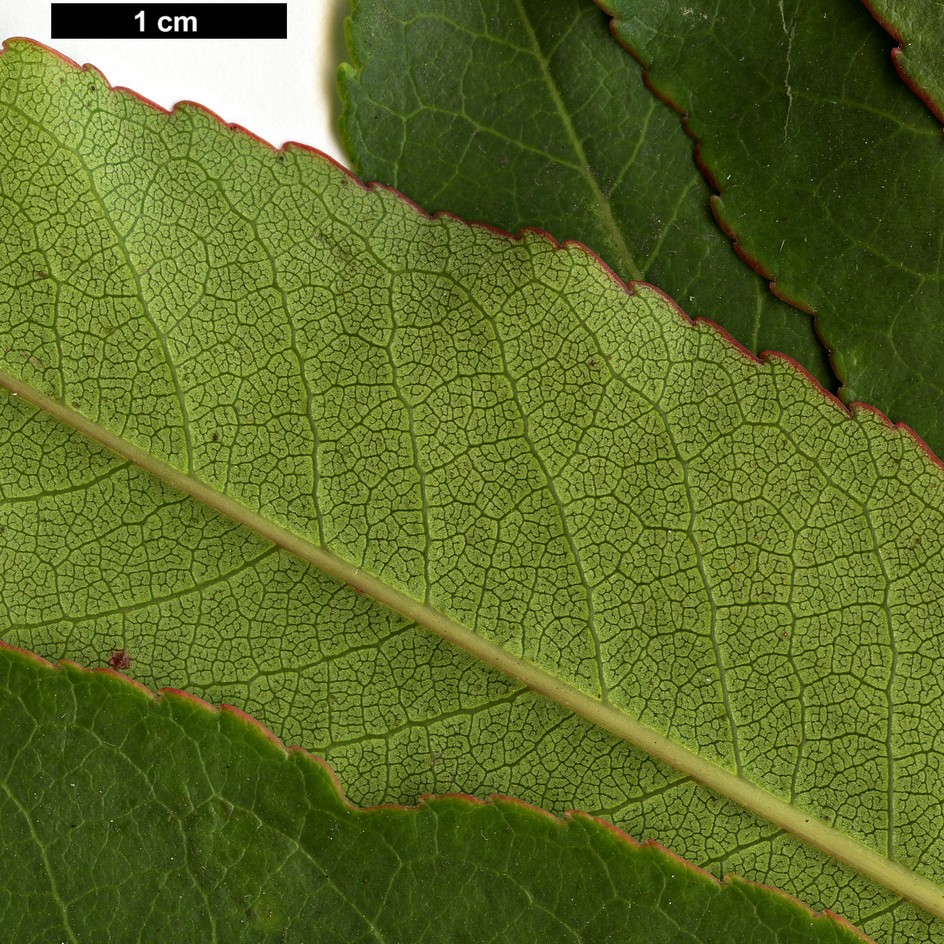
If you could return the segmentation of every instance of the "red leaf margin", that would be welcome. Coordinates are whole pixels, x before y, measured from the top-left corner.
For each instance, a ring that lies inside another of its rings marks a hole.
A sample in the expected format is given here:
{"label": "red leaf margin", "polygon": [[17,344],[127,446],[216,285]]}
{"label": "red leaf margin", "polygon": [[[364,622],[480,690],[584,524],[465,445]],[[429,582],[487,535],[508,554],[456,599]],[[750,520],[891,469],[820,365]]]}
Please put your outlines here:
{"label": "red leaf margin", "polygon": [[[31,38],[18,36],[5,39],[0,45],[0,57],[7,51],[10,43],[28,44],[54,57],[80,73],[95,73],[111,93],[128,97],[163,115],[175,114],[181,107],[195,109],[232,132],[243,136],[274,154],[297,152],[328,163],[344,174],[348,181],[366,194],[383,192],[396,198],[418,216],[427,220],[445,220],[487,233],[510,242],[520,242],[525,235],[540,238],[556,250],[579,252],[588,257],[627,295],[633,297],[636,288],[643,288],[656,294],[671,307],[685,326],[706,328],[720,337],[739,357],[757,366],[763,366],[772,361],[789,366],[801,379],[847,419],[854,420],[859,412],[866,412],[877,418],[890,432],[903,435],[913,441],[943,474],[944,462],[907,423],[892,421],[879,407],[860,401],[845,402],[824,387],[791,355],[769,349],[754,355],[717,323],[705,317],[692,317],[670,296],[657,286],[644,281],[624,281],[593,250],[577,240],[560,240],[538,227],[527,227],[512,233],[487,223],[467,221],[448,211],[429,212],[392,186],[377,182],[365,183],[334,157],[312,146],[291,140],[276,146],[237,123],[228,122],[208,107],[190,100],[179,101],[170,109],[166,109],[133,90],[122,86],[113,86],[93,64],[81,65],[56,49]],[[760,264],[739,250],[739,255],[766,278],[773,278],[760,268]],[[775,279],[770,287],[781,299],[810,314],[816,314],[777,292]],[[720,196],[722,190],[705,166],[698,162],[704,174]],[[635,52],[623,45],[643,67],[645,80],[648,88],[648,68]],[[654,94],[685,118],[684,112],[669,99],[662,98],[651,88]],[[593,0],[602,11],[612,17],[607,7],[608,0]],[[695,143],[697,160],[701,143],[690,134]]]}
{"label": "red leaf margin", "polygon": [[896,70],[901,78],[917,97],[922,100],[935,117],[944,125],[944,102],[940,103],[936,102],[926,90],[922,88],[907,70],[902,60],[907,45],[907,41],[899,30],[890,22],[885,19],[875,8],[873,0],[862,0],[863,4],[876,21],[891,37],[899,45],[891,51],[891,57]]}

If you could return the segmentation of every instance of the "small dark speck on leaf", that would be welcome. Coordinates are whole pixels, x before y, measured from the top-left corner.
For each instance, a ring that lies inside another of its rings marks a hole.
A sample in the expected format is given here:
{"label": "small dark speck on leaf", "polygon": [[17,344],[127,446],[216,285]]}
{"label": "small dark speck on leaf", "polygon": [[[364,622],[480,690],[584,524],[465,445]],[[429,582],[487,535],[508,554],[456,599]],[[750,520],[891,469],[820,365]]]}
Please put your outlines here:
{"label": "small dark speck on leaf", "polygon": [[119,670],[127,670],[131,665],[132,661],[126,650],[121,649],[113,652],[108,660],[108,664],[112,669]]}
{"label": "small dark speck on leaf", "polygon": [[212,441],[217,443],[220,442],[221,437],[219,432],[214,432],[212,435]]}
{"label": "small dark speck on leaf", "polygon": [[48,272],[41,270],[37,270],[33,273],[36,280],[44,280],[49,278]]}

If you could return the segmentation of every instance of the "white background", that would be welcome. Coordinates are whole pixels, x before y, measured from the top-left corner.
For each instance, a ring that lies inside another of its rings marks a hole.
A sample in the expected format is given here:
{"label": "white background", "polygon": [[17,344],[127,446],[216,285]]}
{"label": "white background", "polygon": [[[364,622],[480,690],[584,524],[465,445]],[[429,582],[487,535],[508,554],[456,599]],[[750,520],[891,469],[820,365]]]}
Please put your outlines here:
{"label": "white background", "polygon": [[129,88],[167,109],[180,100],[198,101],[227,121],[237,123],[276,146],[291,140],[311,145],[348,164],[335,131],[339,106],[336,88],[336,66],[347,58],[343,40],[343,20],[349,13],[350,0],[288,0],[288,39],[282,40],[130,39],[126,40],[52,39],[50,35],[50,0],[0,0],[0,39],[21,36],[40,41],[82,65],[90,63],[100,70],[111,85]]}

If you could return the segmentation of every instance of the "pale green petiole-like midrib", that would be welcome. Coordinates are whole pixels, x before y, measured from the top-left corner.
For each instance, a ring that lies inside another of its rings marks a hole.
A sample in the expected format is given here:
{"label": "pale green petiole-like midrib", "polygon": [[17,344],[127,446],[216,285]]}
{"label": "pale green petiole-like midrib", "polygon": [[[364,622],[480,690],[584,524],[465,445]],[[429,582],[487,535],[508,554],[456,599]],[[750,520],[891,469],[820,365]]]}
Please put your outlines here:
{"label": "pale green petiole-like midrib", "polygon": [[0,386],[31,405],[215,511],[244,526],[335,579],[364,594],[531,689],[792,834],[936,916],[944,918],[944,891],[938,886],[745,779],[717,765],[673,741],[638,720],[556,678],[552,674],[482,638],[464,626],[361,569],[163,461],[19,379],[0,370]]}

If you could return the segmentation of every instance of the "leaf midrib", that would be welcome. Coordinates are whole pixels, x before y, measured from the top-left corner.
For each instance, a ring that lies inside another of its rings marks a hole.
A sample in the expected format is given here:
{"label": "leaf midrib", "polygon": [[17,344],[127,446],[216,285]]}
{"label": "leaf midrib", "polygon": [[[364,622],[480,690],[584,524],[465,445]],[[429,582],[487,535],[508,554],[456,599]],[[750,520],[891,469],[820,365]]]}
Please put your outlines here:
{"label": "leaf midrib", "polygon": [[322,571],[326,574],[470,654],[474,658],[635,747],[791,834],[937,916],[944,919],[944,889],[772,794],[761,787],[682,746],[610,704],[586,694],[526,660],[512,654],[436,610],[273,521],[187,473],[159,459],[18,378],[0,370],[0,387],[56,420],[111,451],[138,468]]}

